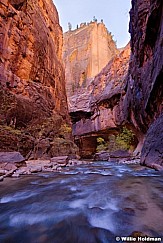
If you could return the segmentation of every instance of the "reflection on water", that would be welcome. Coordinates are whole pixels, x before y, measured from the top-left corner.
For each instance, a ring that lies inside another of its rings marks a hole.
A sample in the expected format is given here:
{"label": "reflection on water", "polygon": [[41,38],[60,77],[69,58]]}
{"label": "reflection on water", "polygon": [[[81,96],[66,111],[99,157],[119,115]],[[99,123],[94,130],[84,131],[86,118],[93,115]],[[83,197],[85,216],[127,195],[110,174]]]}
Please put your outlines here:
{"label": "reflection on water", "polygon": [[59,173],[41,173],[34,176],[27,176],[16,179],[7,179],[0,184],[0,242],[26,242],[31,242],[78,243],[115,242],[115,236],[128,236],[134,231],[140,231],[149,236],[163,236],[163,182],[161,173],[149,169],[139,170],[138,166],[130,165],[120,165],[109,162],[97,162],[89,165],[83,165],[73,168],[67,168],[63,171]]}

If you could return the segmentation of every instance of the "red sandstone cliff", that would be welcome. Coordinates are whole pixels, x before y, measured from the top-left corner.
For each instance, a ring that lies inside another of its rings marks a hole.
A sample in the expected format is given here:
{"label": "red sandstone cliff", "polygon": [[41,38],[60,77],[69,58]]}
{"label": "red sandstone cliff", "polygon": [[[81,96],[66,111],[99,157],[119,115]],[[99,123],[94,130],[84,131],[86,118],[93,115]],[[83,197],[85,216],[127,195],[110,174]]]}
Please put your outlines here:
{"label": "red sandstone cliff", "polygon": [[128,70],[129,59],[130,55],[130,47],[128,44],[122,51],[112,58],[112,59],[102,70],[97,76],[88,83],[86,89],[78,89],[78,94],[68,97],[71,102],[69,105],[70,109],[70,113],[73,123],[73,134],[78,145],[79,145],[82,156],[89,157],[96,152],[97,142],[97,137],[101,136],[107,139],[109,135],[118,133],[120,127],[117,126],[116,121],[116,111],[120,101],[123,92],[126,85],[126,78]]}
{"label": "red sandstone cliff", "polygon": [[100,72],[118,51],[115,42],[113,41],[111,33],[109,33],[107,29],[103,23],[91,22],[87,24],[81,24],[80,28],[64,33],[63,56],[64,63],[65,69],[66,83],[66,87],[68,99],[68,102],[70,110],[73,110],[73,102],[71,98],[73,95],[77,95],[77,93],[82,93],[87,90],[91,80]]}
{"label": "red sandstone cliff", "polygon": [[[45,154],[54,155],[61,153],[55,150],[59,143],[59,137],[57,145],[54,139],[63,129],[65,123],[68,118],[67,104],[65,86],[64,71],[61,58],[62,54],[62,30],[59,24],[58,15],[57,11],[51,0],[0,0],[0,92],[0,116],[1,120],[0,135],[0,150],[10,150],[17,149],[21,151],[25,154],[35,149],[36,158]],[[64,141],[64,135],[62,134],[62,138]],[[71,147],[70,143],[67,147]]]}

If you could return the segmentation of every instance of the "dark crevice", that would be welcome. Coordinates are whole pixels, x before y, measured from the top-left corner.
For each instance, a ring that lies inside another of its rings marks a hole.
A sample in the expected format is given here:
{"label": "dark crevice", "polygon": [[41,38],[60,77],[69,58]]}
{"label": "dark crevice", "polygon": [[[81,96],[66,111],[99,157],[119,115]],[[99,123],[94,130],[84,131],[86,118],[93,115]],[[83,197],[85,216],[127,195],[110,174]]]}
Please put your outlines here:
{"label": "dark crevice", "polygon": [[10,2],[13,7],[17,10],[20,11],[26,2],[26,0],[19,1],[17,0],[11,0],[11,2]]}
{"label": "dark crevice", "polygon": [[156,113],[158,117],[160,113],[161,114],[163,107],[162,108],[163,98],[163,71],[161,71],[157,78],[153,88],[150,95],[150,98],[146,107],[146,111],[151,118],[153,119],[155,115]]}
{"label": "dark crevice", "polygon": [[79,121],[84,118],[85,119],[90,119],[92,115],[92,112],[77,111],[75,112],[71,112],[69,113],[73,124],[74,123],[75,123]]}

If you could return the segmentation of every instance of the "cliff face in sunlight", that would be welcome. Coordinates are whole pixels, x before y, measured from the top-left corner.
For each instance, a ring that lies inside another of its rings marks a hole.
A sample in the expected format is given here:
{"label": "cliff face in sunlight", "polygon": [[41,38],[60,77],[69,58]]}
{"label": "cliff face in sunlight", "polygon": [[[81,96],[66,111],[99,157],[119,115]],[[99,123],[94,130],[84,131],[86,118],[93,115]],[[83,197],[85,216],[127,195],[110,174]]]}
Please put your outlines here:
{"label": "cliff face in sunlight", "polygon": [[[66,96],[64,71],[62,63],[62,30],[59,24],[58,15],[57,11],[51,0],[1,0],[0,11],[0,94],[0,116],[1,120],[0,129],[0,147],[2,151],[7,150],[19,150],[26,154],[32,151],[37,147],[38,151],[35,153],[36,157],[41,156],[45,154],[54,155],[55,151],[54,145],[54,137],[58,136],[61,126],[65,124],[68,119],[67,103]],[[25,134],[23,129],[26,129]],[[55,144],[56,148],[59,145]],[[71,147],[70,143],[68,146]]]}
{"label": "cliff face in sunlight", "polygon": [[87,87],[90,80],[98,74],[118,51],[110,33],[108,31],[103,23],[91,22],[87,24],[81,24],[79,28],[75,30],[64,33],[63,57],[65,68],[66,84],[66,88],[68,96],[68,99],[82,89]]}
{"label": "cliff face in sunlight", "polygon": [[[121,109],[124,116],[122,120],[130,123],[137,129],[141,142],[140,151],[143,144],[141,163],[152,167],[154,163],[163,164],[163,136],[161,130],[163,126],[162,111],[163,113],[163,5],[162,1],[156,0],[151,1],[133,0],[132,3],[132,8],[130,14],[131,52],[131,56],[129,69],[127,90]],[[145,137],[145,143],[143,141]]]}

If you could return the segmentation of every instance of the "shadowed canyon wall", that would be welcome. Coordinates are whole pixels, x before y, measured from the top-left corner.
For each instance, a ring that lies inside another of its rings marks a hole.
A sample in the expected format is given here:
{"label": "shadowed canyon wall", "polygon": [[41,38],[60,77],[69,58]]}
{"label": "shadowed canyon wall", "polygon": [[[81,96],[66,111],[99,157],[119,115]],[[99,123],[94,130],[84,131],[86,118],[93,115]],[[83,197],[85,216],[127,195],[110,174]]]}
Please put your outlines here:
{"label": "shadowed canyon wall", "polygon": [[129,69],[127,90],[122,107],[124,112],[124,119],[130,122],[137,130],[137,132],[142,134],[142,139],[145,134],[145,140],[142,151],[141,163],[152,167],[152,164],[159,163],[161,166],[163,162],[163,135],[162,131],[163,123],[162,115],[163,109],[163,2],[159,0],[148,1],[138,0],[132,0],[132,8],[130,14],[130,22],[131,44],[131,56]]}
{"label": "shadowed canyon wall", "polygon": [[64,128],[65,130],[65,135],[69,128],[65,129],[69,122],[65,86],[65,79],[64,70],[62,62],[62,40],[63,42],[62,30],[59,24],[58,15],[57,11],[51,0],[0,0],[0,94],[1,92],[0,101],[0,147],[1,151],[20,150],[24,155],[31,154],[33,150],[35,157],[50,156],[67,153],[66,148],[73,147],[70,141],[62,147],[60,143],[66,143],[64,136]]}

